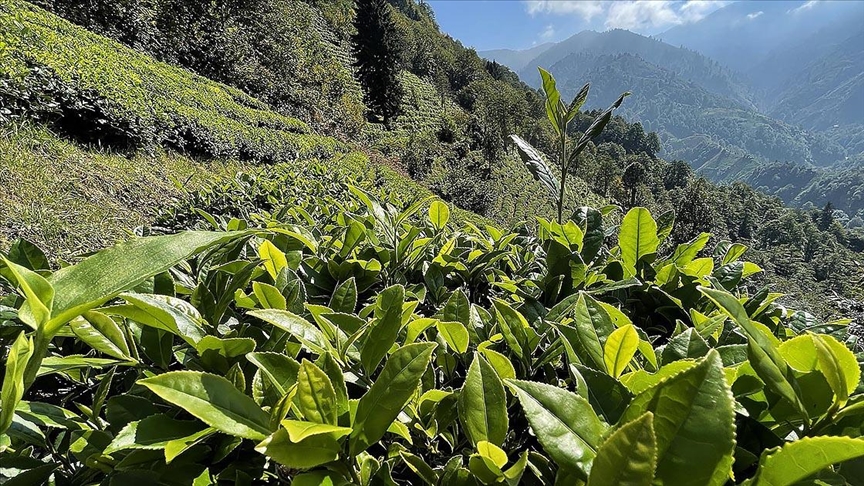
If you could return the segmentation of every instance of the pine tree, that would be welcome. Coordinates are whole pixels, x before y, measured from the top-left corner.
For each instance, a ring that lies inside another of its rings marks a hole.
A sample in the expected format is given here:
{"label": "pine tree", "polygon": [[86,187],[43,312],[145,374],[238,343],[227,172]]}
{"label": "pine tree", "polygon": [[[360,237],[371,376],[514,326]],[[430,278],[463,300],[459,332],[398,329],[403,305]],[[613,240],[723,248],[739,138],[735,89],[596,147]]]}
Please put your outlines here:
{"label": "pine tree", "polygon": [[355,65],[357,69],[356,74],[364,89],[366,103],[373,114],[381,117],[387,126],[399,113],[400,103],[404,93],[398,77],[402,55],[397,28],[386,0],[356,0],[356,17],[354,23],[357,32],[352,36],[353,52],[356,59]]}

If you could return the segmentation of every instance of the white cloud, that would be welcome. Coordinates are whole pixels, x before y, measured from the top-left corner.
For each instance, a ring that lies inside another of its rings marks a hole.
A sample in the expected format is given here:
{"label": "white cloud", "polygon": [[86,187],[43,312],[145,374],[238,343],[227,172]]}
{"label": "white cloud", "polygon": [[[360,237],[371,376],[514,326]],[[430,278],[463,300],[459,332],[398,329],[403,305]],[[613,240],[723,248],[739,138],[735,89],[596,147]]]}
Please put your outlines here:
{"label": "white cloud", "polygon": [[540,35],[540,39],[547,41],[553,39],[556,33],[554,28],[552,25],[548,25]]}
{"label": "white cloud", "polygon": [[747,15],[748,20],[752,20],[764,14],[764,12],[763,11],[759,11],[757,12],[751,13]]}
{"label": "white cloud", "polygon": [[578,15],[587,21],[604,12],[606,2],[602,1],[587,0],[581,1],[565,1],[543,0],[532,0],[525,2],[527,12],[532,15],[540,13],[559,14],[574,14]]}
{"label": "white cloud", "polygon": [[679,9],[679,15],[684,23],[689,23],[699,21],[710,13],[717,9],[732,3],[730,0],[687,0]]}
{"label": "white cloud", "polygon": [[531,0],[523,2],[527,12],[532,16],[545,14],[552,15],[575,15],[588,22],[598,17],[606,28],[621,28],[635,30],[654,30],[698,21],[715,10],[732,2],[730,0],[631,0],[601,1],[591,0],[573,1],[551,0]]}
{"label": "white cloud", "polygon": [[620,28],[634,30],[680,24],[682,22],[671,1],[659,0],[644,0],[646,1],[616,2],[609,7],[605,24],[606,28]]}
{"label": "white cloud", "polygon": [[818,3],[818,0],[809,0],[801,5],[786,12],[789,13],[794,14],[799,12],[808,10],[814,7]]}

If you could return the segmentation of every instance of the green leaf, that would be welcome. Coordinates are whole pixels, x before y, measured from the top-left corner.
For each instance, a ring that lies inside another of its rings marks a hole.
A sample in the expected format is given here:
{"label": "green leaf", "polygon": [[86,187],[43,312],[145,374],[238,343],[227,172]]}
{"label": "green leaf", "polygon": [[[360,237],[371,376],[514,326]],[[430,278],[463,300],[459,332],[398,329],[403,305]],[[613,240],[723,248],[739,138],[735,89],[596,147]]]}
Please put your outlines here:
{"label": "green leaf", "polygon": [[495,370],[501,379],[516,378],[516,373],[515,368],[509,359],[504,355],[491,349],[485,348],[478,348],[478,350],[488,361]]}
{"label": "green leaf", "polygon": [[429,210],[429,219],[435,229],[441,230],[445,228],[450,218],[450,210],[446,203],[436,200],[431,203]]}
{"label": "green leaf", "polygon": [[351,277],[338,285],[334,291],[328,306],[335,312],[338,312],[350,314],[354,313],[357,303],[358,293],[356,285],[355,278]]}
{"label": "green leaf", "polygon": [[531,351],[528,344],[528,337],[525,330],[529,328],[527,321],[523,315],[508,305],[506,302],[497,299],[493,301],[499,328],[511,350],[520,358],[526,358],[530,355]]}
{"label": "green leaf", "polygon": [[296,469],[307,469],[331,462],[338,459],[340,450],[339,442],[331,436],[326,434],[310,436],[298,442],[291,441],[288,431],[282,428],[257,444],[255,450],[288,467]]}
{"label": "green leaf", "polygon": [[270,384],[276,388],[280,397],[285,395],[291,387],[297,383],[300,365],[297,361],[283,354],[267,352],[254,352],[246,355],[246,358],[256,366],[267,379]]}
{"label": "green leaf", "polygon": [[695,259],[698,254],[707,244],[711,236],[709,233],[702,233],[688,242],[678,246],[669,260],[680,268],[682,268],[686,266]]}
{"label": "green leaf", "polygon": [[152,276],[166,271],[178,263],[211,246],[245,236],[249,232],[213,232],[188,231],[177,234],[134,239],[99,252],[75,265],[60,269],[48,279],[56,292],[49,329],[56,329],[82,313],[100,305],[123,292],[136,286]]}
{"label": "green leaf", "polygon": [[126,361],[133,361],[125,336],[119,325],[111,318],[104,314],[94,311],[89,311],[70,322],[70,327],[73,333],[82,341],[101,353]]}
{"label": "green leaf", "polygon": [[24,374],[26,367],[34,352],[34,346],[32,338],[25,337],[25,332],[21,332],[11,346],[6,360],[4,378],[0,392],[0,435],[7,431],[11,425],[14,418],[16,407],[23,397],[25,391]]}
{"label": "green leaf", "polygon": [[816,347],[819,367],[835,394],[838,405],[842,407],[859,384],[861,373],[859,365],[855,356],[845,345],[829,335],[810,334]]}
{"label": "green leaf", "polygon": [[217,430],[230,435],[256,440],[263,440],[269,433],[269,416],[249,397],[240,392],[225,378],[211,374],[188,371],[172,371],[136,382],[146,387],[165,401],[178,406]]}
{"label": "green leaf", "polygon": [[459,417],[471,442],[476,445],[479,441],[487,441],[497,445],[503,445],[508,429],[507,397],[501,380],[492,366],[480,354],[476,354],[470,367],[458,399],[458,405]]}
{"label": "green leaf", "polygon": [[565,113],[560,113],[560,92],[558,91],[554,77],[547,71],[542,68],[538,68],[541,76],[543,90],[546,97],[545,103],[548,120],[559,135],[567,128],[563,124],[561,117]]}
{"label": "green leaf", "polygon": [[590,83],[586,83],[580,90],[574,98],[570,104],[567,111],[567,121],[572,120],[584,104],[587,98],[590,87]]}
{"label": "green leaf", "polygon": [[214,353],[226,358],[232,358],[250,353],[255,349],[256,344],[254,340],[250,338],[219,338],[208,335],[201,339],[196,346],[197,352],[205,359],[209,353]]}
{"label": "green leaf", "polygon": [[653,414],[647,412],[633,421],[625,424],[615,431],[599,448],[591,470],[587,486],[649,486],[653,480],[657,458],[657,447],[655,434],[653,426]]}
{"label": "green leaf", "polygon": [[574,310],[574,327],[562,325],[556,327],[564,339],[569,359],[579,364],[585,359],[590,359],[589,365],[603,371],[607,371],[604,353],[604,342],[615,328],[608,313],[596,300],[584,293],[579,293]]}
{"label": "green leaf", "polygon": [[88,358],[81,355],[68,355],[64,356],[53,356],[43,359],[37,372],[37,376],[42,376],[50,374],[63,372],[76,369],[85,368],[92,368],[96,369],[119,365],[124,365],[128,366],[134,364],[134,362],[126,362],[113,359],[93,358]]}
{"label": "green leaf", "polygon": [[763,331],[753,322],[749,318],[744,308],[738,300],[729,293],[709,288],[699,287],[700,291],[708,297],[725,313],[731,317],[735,323],[745,331],[749,338],[748,343],[748,358],[750,363],[759,377],[768,387],[791,403],[806,421],[810,418],[801,398],[801,391],[793,371],[788,365],[775,344],[773,336]]}
{"label": "green leaf", "polygon": [[186,436],[171,440],[165,444],[164,451],[166,464],[169,464],[177,457],[203,441],[217,432],[216,428],[208,427]]}
{"label": "green leaf", "polygon": [[636,274],[636,264],[643,258],[655,254],[660,243],[657,233],[657,225],[647,208],[637,207],[630,210],[622,220],[618,243],[621,250],[621,258],[626,271],[631,276]]}
{"label": "green leaf", "polygon": [[258,282],[252,282],[253,292],[262,308],[267,309],[276,309],[285,310],[287,307],[287,302],[284,296],[277,288],[271,285]]}
{"label": "green leaf", "polygon": [[55,298],[55,290],[48,280],[31,270],[10,261],[4,257],[0,257],[12,273],[17,281],[17,285],[21,290],[26,300],[24,304],[19,311],[19,318],[34,329],[38,329],[48,336],[52,336],[60,326],[49,324]]}
{"label": "green leaf", "polygon": [[689,328],[671,339],[663,349],[662,358],[663,363],[666,364],[682,359],[693,359],[700,358],[706,355],[709,350],[709,346],[695,328]]}
{"label": "green leaf", "polygon": [[266,271],[274,281],[278,278],[279,273],[285,268],[289,266],[287,260],[285,253],[280,250],[269,240],[264,240],[258,248],[258,256],[263,262]]}
{"label": "green leaf", "polygon": [[587,145],[588,142],[600,135],[605,127],[612,118],[613,111],[619,107],[623,102],[624,98],[630,95],[630,92],[625,92],[620,95],[612,105],[594,119],[577,144],[576,148],[571,151],[571,154],[567,162],[568,168]]}
{"label": "green leaf", "polygon": [[[318,469],[310,472],[295,475],[291,482],[291,486],[348,486],[352,485],[340,474],[332,471]],[[361,484],[368,485],[368,481],[361,481]],[[368,459],[375,460],[370,458]]]}
{"label": "green leaf", "polygon": [[436,345],[432,343],[418,343],[404,346],[395,351],[388,359],[377,379],[359,401],[350,439],[350,449],[352,456],[360,453],[380,439],[414,393],[428,365]]}
{"label": "green leaf", "polygon": [[765,452],[760,460],[760,464],[753,482],[753,486],[790,486],[820,471],[829,466],[864,456],[864,439],[843,437],[806,437]]}
{"label": "green leaf", "polygon": [[534,178],[542,184],[549,192],[552,201],[557,203],[560,195],[560,184],[557,178],[543,159],[542,155],[526,141],[515,135],[511,135],[511,138],[516,145],[517,149],[522,160]]}
{"label": "green leaf", "polygon": [[440,335],[442,336],[450,348],[460,354],[464,354],[467,351],[469,343],[469,335],[465,326],[459,322],[441,322],[439,321],[436,326]]}
{"label": "green leaf", "polygon": [[327,434],[336,439],[351,433],[352,429],[347,427],[341,427],[336,425],[308,422],[293,420],[283,420],[280,425],[285,428],[289,435],[290,440],[295,443],[316,435]]}
{"label": "green leaf", "polygon": [[312,362],[304,359],[300,367],[297,382],[298,386],[294,402],[307,421],[324,424],[337,425],[337,413],[336,394],[333,386],[328,376]]}
{"label": "green leaf", "polygon": [[408,467],[427,485],[434,486],[438,483],[438,476],[432,468],[420,457],[405,451],[400,451],[399,454]]}
{"label": "green leaf", "polygon": [[563,389],[542,383],[514,380],[507,380],[507,384],[518,398],[534,433],[546,452],[561,467],[583,478],[587,478],[606,426],[600,421],[587,400]]}
{"label": "green leaf", "polygon": [[576,388],[579,395],[587,399],[597,414],[603,418],[608,423],[616,423],[624,412],[627,406],[634,396],[627,388],[616,379],[605,373],[583,366],[571,364],[569,370],[576,380],[583,382]]}
{"label": "green leaf", "polygon": [[196,308],[188,302],[174,297],[150,294],[125,293],[120,296],[131,305],[103,308],[104,312],[123,316],[133,320],[138,323],[166,331],[178,336],[191,345],[196,345],[207,333],[204,327],[206,323]]}
{"label": "green leaf", "polygon": [[9,260],[21,266],[33,271],[46,270],[50,269],[50,265],[48,260],[43,251],[38,247],[25,239],[19,238],[14,241],[10,247],[7,257]]}
{"label": "green leaf", "polygon": [[22,471],[13,477],[5,481],[3,486],[30,486],[35,485],[50,484],[48,481],[51,475],[60,465],[56,463],[48,463]]}
{"label": "green leaf", "polygon": [[402,323],[402,314],[404,299],[404,288],[400,285],[395,285],[386,289],[379,294],[376,301],[376,321],[370,326],[361,350],[361,361],[365,369],[370,372],[375,369],[395,342]]}
{"label": "green leaf", "polygon": [[320,355],[326,353],[330,347],[329,343],[326,337],[319,328],[305,319],[293,313],[286,310],[270,309],[251,311],[247,314],[258,318],[279,328],[293,336],[305,347],[313,353]]}
{"label": "green leaf", "polygon": [[697,485],[722,485],[728,479],[733,461],[732,456],[735,448],[734,399],[725,378],[722,363],[718,353],[714,349],[696,365],[663,381],[635,397],[631,402],[620,421],[627,422],[635,420],[647,412],[654,413],[654,428],[656,435],[658,460],[656,474],[656,480],[664,484]]}
{"label": "green leaf", "polygon": [[142,449],[151,450],[164,449],[170,441],[184,438],[190,435],[200,433],[205,426],[196,421],[177,420],[164,414],[156,414],[139,421],[129,423],[116,435],[110,444],[102,453],[106,455],[129,449]]}
{"label": "green leaf", "polygon": [[604,348],[604,360],[606,368],[610,375],[617,379],[627,367],[635,354],[639,344],[639,335],[632,324],[620,327],[611,333],[607,339]]}

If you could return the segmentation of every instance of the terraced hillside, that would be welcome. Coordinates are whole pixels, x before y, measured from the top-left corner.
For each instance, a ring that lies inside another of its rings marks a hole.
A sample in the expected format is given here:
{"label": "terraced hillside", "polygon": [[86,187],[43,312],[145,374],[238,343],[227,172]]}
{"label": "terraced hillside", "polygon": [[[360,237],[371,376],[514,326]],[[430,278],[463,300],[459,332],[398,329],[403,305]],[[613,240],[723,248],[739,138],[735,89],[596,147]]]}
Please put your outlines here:
{"label": "terraced hillside", "polygon": [[155,216],[180,204],[197,191],[233,180],[238,173],[277,172],[324,165],[360,184],[388,187],[412,197],[429,196],[430,191],[386,167],[370,162],[368,157],[336,139],[316,133],[303,121],[276,113],[266,104],[238,90],[164,63],[86,30],[24,2],[14,1],[0,4],[0,121],[5,122],[0,138],[0,179],[5,190],[0,203],[0,247],[6,248],[11,240],[23,236],[64,259],[124,239],[133,228],[152,223]]}

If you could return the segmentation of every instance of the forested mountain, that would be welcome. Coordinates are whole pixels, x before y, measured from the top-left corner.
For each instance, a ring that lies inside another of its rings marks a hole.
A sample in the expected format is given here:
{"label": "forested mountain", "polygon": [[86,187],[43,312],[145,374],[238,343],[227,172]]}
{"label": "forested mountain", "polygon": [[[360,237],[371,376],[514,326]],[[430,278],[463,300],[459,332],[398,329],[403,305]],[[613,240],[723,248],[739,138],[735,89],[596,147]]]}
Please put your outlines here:
{"label": "forested mountain", "polygon": [[[719,10],[691,26],[679,26],[654,39],[626,31],[582,32],[547,49],[519,71],[521,78],[538,87],[539,79],[532,66],[547,66],[570,97],[588,80],[602,80],[599,96],[587,103],[596,108],[612,101],[622,89],[635,92],[621,112],[661,135],[665,157],[685,159],[694,169],[718,182],[745,181],[781,197],[789,204],[821,206],[833,200],[852,216],[864,208],[854,195],[858,189],[848,168],[857,167],[864,155],[864,67],[864,10],[858,6],[808,7],[812,12],[791,12],[791,2],[737,2]],[[813,173],[813,177],[784,179],[774,168],[785,165],[798,167],[797,172]],[[800,18],[813,15],[813,23],[803,27]],[[766,185],[765,172],[781,178]]]}
{"label": "forested mountain", "polygon": [[733,3],[718,10],[693,25],[677,26],[657,37],[666,42],[696,50],[737,71],[751,88],[752,99],[765,114],[809,130],[823,132],[846,148],[849,155],[854,157],[862,152],[860,125],[864,123],[864,88],[862,84],[864,51],[864,6],[861,2],[778,2],[750,1]]}
{"label": "forested mountain", "polygon": [[603,32],[584,31],[554,45],[538,55],[523,68],[517,70],[521,78],[532,85],[539,85],[537,66],[552,67],[571,55],[585,54],[595,56],[625,54],[634,55],[655,66],[672,72],[686,80],[690,81],[710,92],[727,97],[745,107],[751,107],[750,98],[744,85],[736,75],[716,62],[696,52],[672,46],[651,38],[620,29],[615,29]]}

